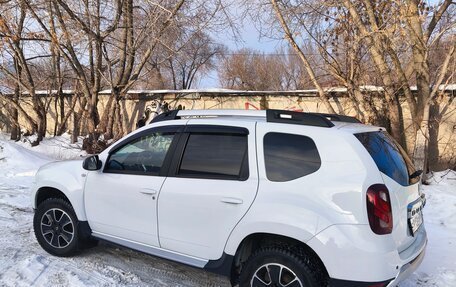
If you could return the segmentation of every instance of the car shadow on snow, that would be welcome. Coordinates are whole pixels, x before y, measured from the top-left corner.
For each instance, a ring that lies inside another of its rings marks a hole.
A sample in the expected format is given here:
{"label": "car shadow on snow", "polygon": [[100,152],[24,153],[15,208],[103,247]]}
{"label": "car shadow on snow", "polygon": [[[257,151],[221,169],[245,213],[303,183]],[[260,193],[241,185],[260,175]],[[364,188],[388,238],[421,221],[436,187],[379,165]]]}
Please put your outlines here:
{"label": "car shadow on snow", "polygon": [[98,268],[98,272],[114,280],[118,285],[143,284],[157,286],[231,286],[228,278],[221,276],[196,268],[157,257],[146,254],[138,251],[132,250],[110,243],[101,240],[97,246],[85,250],[78,256],[88,262],[93,262],[93,267]]}

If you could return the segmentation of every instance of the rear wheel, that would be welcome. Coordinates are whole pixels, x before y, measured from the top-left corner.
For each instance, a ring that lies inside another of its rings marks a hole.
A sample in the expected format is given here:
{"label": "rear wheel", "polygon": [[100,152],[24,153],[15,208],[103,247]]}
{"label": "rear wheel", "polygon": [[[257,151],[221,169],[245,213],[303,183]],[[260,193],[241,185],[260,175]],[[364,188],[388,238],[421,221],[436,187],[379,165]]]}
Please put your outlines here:
{"label": "rear wheel", "polygon": [[34,216],[34,230],[37,240],[43,249],[52,255],[61,256],[70,256],[75,254],[79,249],[79,243],[78,220],[72,207],[66,200],[52,198],[44,201],[38,206]]}
{"label": "rear wheel", "polygon": [[286,249],[278,247],[267,247],[259,250],[252,255],[247,261],[241,271],[240,278],[240,287],[261,287],[265,286],[296,287],[313,287],[322,286],[319,278],[321,271],[307,258],[295,254]]}

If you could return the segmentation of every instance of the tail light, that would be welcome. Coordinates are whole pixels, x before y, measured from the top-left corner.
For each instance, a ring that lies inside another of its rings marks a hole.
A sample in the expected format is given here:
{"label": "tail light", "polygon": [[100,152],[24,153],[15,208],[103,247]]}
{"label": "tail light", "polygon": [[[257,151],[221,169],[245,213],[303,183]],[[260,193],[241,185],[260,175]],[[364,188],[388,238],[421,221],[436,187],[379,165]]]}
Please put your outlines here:
{"label": "tail light", "polygon": [[393,227],[393,221],[391,203],[390,199],[389,192],[386,186],[382,184],[374,184],[368,188],[367,193],[367,210],[369,223],[371,228],[374,233],[381,235],[386,234],[391,234]]}

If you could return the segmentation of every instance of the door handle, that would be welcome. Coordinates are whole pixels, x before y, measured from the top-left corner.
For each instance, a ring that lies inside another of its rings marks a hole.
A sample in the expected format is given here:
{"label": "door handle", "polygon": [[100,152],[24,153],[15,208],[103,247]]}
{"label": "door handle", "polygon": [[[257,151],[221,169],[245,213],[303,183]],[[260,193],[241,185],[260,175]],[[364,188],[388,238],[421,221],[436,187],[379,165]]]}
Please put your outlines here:
{"label": "door handle", "polygon": [[221,203],[222,202],[230,204],[242,204],[243,202],[243,200],[239,198],[228,197],[224,197],[221,199]]}
{"label": "door handle", "polygon": [[147,195],[154,195],[158,192],[156,190],[147,188],[142,188],[140,191],[140,193]]}

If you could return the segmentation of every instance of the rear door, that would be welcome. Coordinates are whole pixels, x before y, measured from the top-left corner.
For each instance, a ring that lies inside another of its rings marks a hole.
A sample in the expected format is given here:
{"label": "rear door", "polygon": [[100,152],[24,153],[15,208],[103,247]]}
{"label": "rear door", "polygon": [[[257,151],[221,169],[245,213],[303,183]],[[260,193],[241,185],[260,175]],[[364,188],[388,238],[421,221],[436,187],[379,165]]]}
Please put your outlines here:
{"label": "rear door", "polygon": [[381,173],[384,183],[387,187],[390,194],[393,213],[393,230],[392,234],[400,251],[404,250],[414,242],[415,235],[422,226],[422,215],[421,210],[422,206],[421,195],[419,188],[419,176],[411,177],[416,171],[413,165],[404,150],[395,141],[392,137],[385,132],[378,131],[374,132],[360,133],[355,135],[368,151]]}
{"label": "rear door", "polygon": [[213,260],[218,259],[222,256],[225,244],[231,232],[252,204],[256,194],[258,183],[255,141],[255,122],[235,125],[215,125],[212,121],[196,120],[190,120],[179,142],[178,152],[175,153],[169,175],[163,186],[158,199],[158,217],[160,246],[165,249],[205,259]]}

